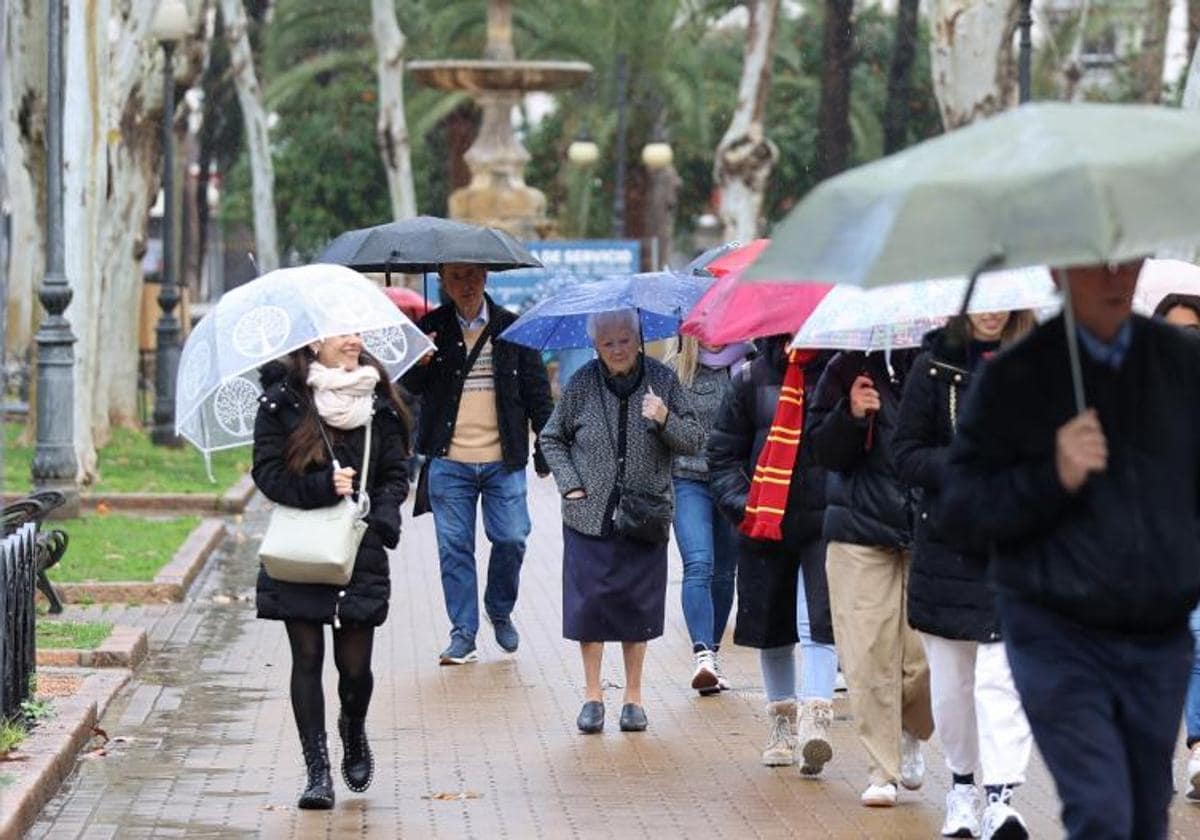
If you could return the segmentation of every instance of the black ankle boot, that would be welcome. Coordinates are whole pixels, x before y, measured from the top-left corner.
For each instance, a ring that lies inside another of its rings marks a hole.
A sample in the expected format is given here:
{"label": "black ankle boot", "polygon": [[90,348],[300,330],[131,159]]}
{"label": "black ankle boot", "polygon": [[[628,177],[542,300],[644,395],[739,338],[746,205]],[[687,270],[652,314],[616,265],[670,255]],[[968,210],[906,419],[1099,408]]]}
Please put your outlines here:
{"label": "black ankle boot", "polygon": [[334,802],[330,764],[326,741],[326,734],[322,729],[301,734],[300,738],[307,771],[307,784],[298,801],[298,808],[305,809],[329,810],[333,808]]}
{"label": "black ankle boot", "polygon": [[374,767],[373,756],[365,733],[365,718],[354,718],[341,713],[338,720],[338,728],[343,747],[342,772],[344,780],[352,792],[364,792],[371,784]]}

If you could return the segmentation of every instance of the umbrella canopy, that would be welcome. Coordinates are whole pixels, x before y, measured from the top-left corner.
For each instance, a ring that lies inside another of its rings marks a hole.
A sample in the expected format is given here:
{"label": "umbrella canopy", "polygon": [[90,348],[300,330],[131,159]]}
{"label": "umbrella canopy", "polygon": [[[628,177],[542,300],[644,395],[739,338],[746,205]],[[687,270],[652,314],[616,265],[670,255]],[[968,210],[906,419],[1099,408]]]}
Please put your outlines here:
{"label": "umbrella canopy", "polygon": [[435,217],[420,216],[415,218],[346,232],[337,237],[318,257],[317,262],[340,264],[360,271],[413,273],[434,272],[444,263],[470,263],[483,266],[492,272],[520,268],[539,268],[543,265],[517,240],[504,231]]}
{"label": "umbrella canopy", "polygon": [[1169,259],[1146,260],[1140,273],[1134,300],[1136,308],[1150,314],[1168,294],[1182,294],[1200,296],[1200,267],[1180,260]]}
{"label": "umbrella canopy", "polygon": [[383,289],[384,294],[410,319],[416,320],[422,317],[435,307],[420,293],[406,287],[388,287]]}
{"label": "umbrella canopy", "polygon": [[718,256],[705,266],[705,270],[715,278],[722,278],[732,274],[740,273],[752,264],[769,244],[770,240],[764,238],[755,240],[743,246],[740,246]]}
{"label": "umbrella canopy", "polygon": [[711,281],[697,276],[668,272],[652,272],[610,277],[600,281],[570,286],[533,306],[500,335],[502,339],[540,350],[551,350],[592,347],[592,342],[586,331],[587,316],[597,313],[631,308],[639,313],[643,341],[653,341],[676,335],[685,316],[702,296]]}
{"label": "umbrella canopy", "polygon": [[320,338],[361,332],[367,350],[379,360],[393,379],[398,378],[434,345],[370,280],[343,266],[318,264],[273,271],[226,293],[192,331],[182,351],[176,382],[176,431],[205,453],[250,443],[261,390],[256,368]]}
{"label": "umbrella canopy", "polygon": [[714,282],[688,314],[680,329],[683,334],[692,336],[708,345],[720,345],[767,336],[794,333],[813,313],[834,287],[830,284],[812,283],[741,283],[737,274],[727,274]]}
{"label": "umbrella canopy", "polygon": [[868,287],[938,277],[971,275],[989,258],[993,267],[1056,266],[1117,262],[1153,253],[1161,247],[1194,243],[1200,236],[1200,115],[1164,107],[1123,105],[1032,103],[919,144],[826,181],[813,190],[775,230],[771,244],[744,276],[747,280],[806,281],[813,279]]}
{"label": "umbrella canopy", "polygon": [[[960,312],[969,280],[964,277],[901,284],[866,290],[851,286],[836,286],[820,303],[799,329],[792,343],[792,348],[861,350],[892,349],[920,346],[925,333]],[[1048,270],[1043,267],[986,273],[979,277],[967,311],[973,313],[1021,310],[1044,310],[1058,305],[1058,293]]]}

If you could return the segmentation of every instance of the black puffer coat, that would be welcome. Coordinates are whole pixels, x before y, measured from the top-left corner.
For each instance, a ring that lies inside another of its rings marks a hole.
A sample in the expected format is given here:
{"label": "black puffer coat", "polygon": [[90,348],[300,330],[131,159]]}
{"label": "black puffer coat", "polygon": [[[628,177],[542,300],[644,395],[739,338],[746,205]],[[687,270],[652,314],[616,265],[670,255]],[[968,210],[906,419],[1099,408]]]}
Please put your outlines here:
{"label": "black puffer coat", "polygon": [[[824,530],[825,540],[888,548],[907,548],[911,542],[910,503],[908,492],[896,472],[892,443],[904,378],[917,352],[910,350],[892,353],[890,372],[883,353],[840,352],[829,362],[817,388],[815,399],[810,403],[806,437],[811,441],[816,461],[829,470]],[[862,373],[870,377],[881,397],[881,410],[872,418],[857,419],[851,414],[849,394],[855,378]]]}
{"label": "black puffer coat", "polygon": [[[833,641],[821,536],[825,502],[826,473],[813,459],[811,444],[804,438],[793,473],[780,542],[758,541],[739,536],[738,579],[738,612],[735,624],[735,643],[760,649],[796,643],[796,577],[803,567],[813,639],[824,644]],[[708,439],[706,452],[710,485],[719,509],[737,526],[743,519],[750,481],[774,417],[786,367],[783,344],[771,344],[763,354],[734,371],[731,390],[724,401]],[[825,353],[805,367],[805,400],[811,400],[823,369],[831,354]]]}
{"label": "black puffer coat", "polygon": [[986,546],[964,547],[946,539],[931,516],[941,492],[944,471],[971,373],[964,369],[961,349],[948,349],[944,331],[938,330],[927,336],[922,354],[917,357],[904,388],[892,449],[900,478],[917,491],[913,557],[908,590],[908,621],[914,629],[949,639],[990,642],[1001,639],[993,596],[986,579],[987,567]]}
{"label": "black puffer coat", "polygon": [[[351,581],[344,588],[331,585],[286,583],[270,578],[260,566],[257,584],[257,609],[259,618],[333,623],[336,614],[340,621],[379,626],[387,617],[390,586],[386,549],[398,545],[401,524],[400,507],[408,492],[407,458],[410,450],[408,429],[387,401],[382,384],[375,397],[368,493],[371,500],[370,526],[361,543]],[[284,364],[274,361],[263,367],[260,373],[264,391],[255,423],[252,477],[266,498],[280,504],[305,509],[329,506],[341,499],[333,490],[331,464],[313,465],[301,476],[289,471],[284,458],[286,440],[312,406],[308,386],[292,377]],[[338,462],[361,475],[365,428],[344,433],[328,429]]]}

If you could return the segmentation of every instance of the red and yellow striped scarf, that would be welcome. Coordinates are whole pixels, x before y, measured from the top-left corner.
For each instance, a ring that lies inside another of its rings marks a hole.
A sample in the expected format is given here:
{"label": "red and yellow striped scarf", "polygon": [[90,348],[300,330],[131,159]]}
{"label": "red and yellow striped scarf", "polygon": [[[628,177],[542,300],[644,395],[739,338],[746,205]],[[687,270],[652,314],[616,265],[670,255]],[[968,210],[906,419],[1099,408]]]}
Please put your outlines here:
{"label": "red and yellow striped scarf", "polygon": [[801,445],[804,420],[804,403],[805,367],[817,354],[812,351],[791,351],[788,357],[788,362],[772,424],[758,459],[748,496],[744,517],[739,527],[740,533],[752,539],[776,541],[782,540],[782,526],[794,469]]}

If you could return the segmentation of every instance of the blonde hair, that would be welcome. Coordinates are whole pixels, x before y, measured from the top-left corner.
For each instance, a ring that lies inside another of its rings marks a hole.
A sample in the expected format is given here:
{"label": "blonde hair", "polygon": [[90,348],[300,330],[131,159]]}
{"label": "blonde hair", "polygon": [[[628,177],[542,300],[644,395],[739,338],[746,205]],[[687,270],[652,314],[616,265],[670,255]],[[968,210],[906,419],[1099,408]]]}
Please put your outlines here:
{"label": "blonde hair", "polygon": [[666,363],[674,369],[681,383],[686,387],[690,387],[693,383],[696,371],[699,365],[700,344],[698,340],[691,336],[681,335],[675,350],[666,358]]}

